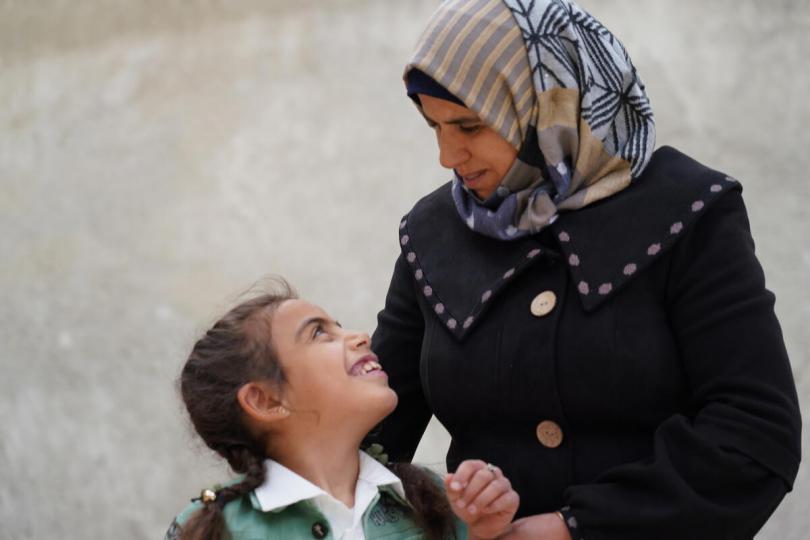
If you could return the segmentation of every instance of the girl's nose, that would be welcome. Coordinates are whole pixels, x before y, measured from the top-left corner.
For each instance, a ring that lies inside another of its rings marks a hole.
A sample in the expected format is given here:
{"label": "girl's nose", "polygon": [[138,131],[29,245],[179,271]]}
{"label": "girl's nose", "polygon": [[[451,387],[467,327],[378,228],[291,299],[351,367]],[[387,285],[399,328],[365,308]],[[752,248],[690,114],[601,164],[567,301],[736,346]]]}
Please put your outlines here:
{"label": "girl's nose", "polygon": [[347,342],[349,346],[353,349],[368,348],[370,347],[370,338],[368,334],[364,332],[351,331],[347,337]]}

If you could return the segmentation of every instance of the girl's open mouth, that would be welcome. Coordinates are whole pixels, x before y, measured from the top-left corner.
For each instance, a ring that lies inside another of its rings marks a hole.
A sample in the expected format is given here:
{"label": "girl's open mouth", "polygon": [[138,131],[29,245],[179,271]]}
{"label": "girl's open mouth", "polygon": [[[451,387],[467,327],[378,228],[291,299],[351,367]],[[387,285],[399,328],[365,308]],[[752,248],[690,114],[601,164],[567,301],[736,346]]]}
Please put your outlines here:
{"label": "girl's open mouth", "polygon": [[377,360],[377,356],[373,355],[367,355],[362,358],[353,364],[349,371],[349,375],[354,376],[361,376],[376,372],[384,373],[381,366]]}

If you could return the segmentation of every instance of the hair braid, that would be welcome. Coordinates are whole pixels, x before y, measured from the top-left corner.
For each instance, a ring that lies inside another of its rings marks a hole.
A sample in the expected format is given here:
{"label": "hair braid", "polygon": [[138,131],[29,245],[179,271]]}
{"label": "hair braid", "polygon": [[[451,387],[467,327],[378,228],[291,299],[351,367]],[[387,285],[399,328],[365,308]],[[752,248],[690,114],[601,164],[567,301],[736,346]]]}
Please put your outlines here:
{"label": "hair braid", "polygon": [[414,518],[418,525],[424,532],[427,540],[442,540],[452,537],[453,533],[452,511],[444,490],[426,470],[408,463],[393,463],[388,465],[389,469],[402,481],[406,496],[414,511]]}
{"label": "hair braid", "polygon": [[184,524],[180,527],[183,540],[222,540],[226,536],[223,509],[228,503],[248,494],[264,482],[266,473],[264,464],[265,454],[263,441],[256,441],[243,423],[241,410],[237,398],[238,389],[252,380],[270,380],[282,385],[284,376],[272,345],[269,331],[273,310],[285,300],[296,298],[294,291],[281,279],[281,292],[274,294],[264,294],[244,302],[234,308],[218,321],[196,342],[182,371],[179,381],[180,391],[194,427],[207,446],[226,459],[232,470],[245,476],[241,481],[217,491],[215,500],[208,502]]}
{"label": "hair braid", "polygon": [[217,502],[221,502],[223,506],[228,502],[248,493],[260,486],[265,481],[266,471],[264,462],[265,458],[262,454],[254,452],[245,447],[241,447],[230,452],[239,455],[238,460],[241,467],[237,468],[232,465],[233,469],[244,473],[244,477],[242,481],[236,484],[222,488],[217,493]]}

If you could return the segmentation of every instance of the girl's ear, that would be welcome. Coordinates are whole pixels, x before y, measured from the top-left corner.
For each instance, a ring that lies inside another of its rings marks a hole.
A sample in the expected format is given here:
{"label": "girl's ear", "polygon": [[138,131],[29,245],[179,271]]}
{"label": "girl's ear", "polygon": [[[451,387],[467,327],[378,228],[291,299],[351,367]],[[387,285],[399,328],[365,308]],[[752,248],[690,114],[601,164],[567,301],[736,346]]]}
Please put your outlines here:
{"label": "girl's ear", "polygon": [[251,421],[263,424],[270,422],[276,422],[289,417],[290,411],[282,405],[281,400],[279,399],[277,390],[271,384],[264,382],[249,382],[242,386],[237,393],[237,400],[244,413]]}

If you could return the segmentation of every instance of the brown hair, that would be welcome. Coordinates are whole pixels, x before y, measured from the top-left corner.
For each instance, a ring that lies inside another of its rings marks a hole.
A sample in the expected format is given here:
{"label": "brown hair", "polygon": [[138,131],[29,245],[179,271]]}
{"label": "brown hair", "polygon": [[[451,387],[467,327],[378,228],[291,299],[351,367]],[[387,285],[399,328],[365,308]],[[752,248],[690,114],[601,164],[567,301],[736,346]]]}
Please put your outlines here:
{"label": "brown hair", "polygon": [[[274,309],[286,300],[298,297],[285,281],[279,280],[279,292],[257,296],[234,307],[196,342],[182,370],[179,381],[180,392],[194,427],[207,446],[226,459],[232,470],[245,476],[242,481],[218,490],[214,501],[208,502],[181,527],[183,540],[221,540],[227,537],[222,510],[227,503],[248,494],[265,481],[265,448],[245,427],[237,397],[238,389],[250,381],[271,380],[282,386],[285,382],[285,377],[271,342],[270,328]],[[451,510],[442,488],[421,468],[402,463],[389,466],[402,481],[406,495],[414,510],[414,519],[430,540],[439,540],[448,536],[452,528]]]}

